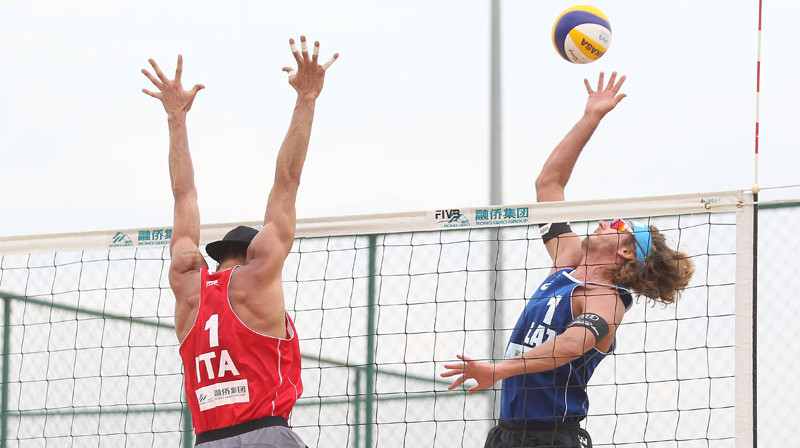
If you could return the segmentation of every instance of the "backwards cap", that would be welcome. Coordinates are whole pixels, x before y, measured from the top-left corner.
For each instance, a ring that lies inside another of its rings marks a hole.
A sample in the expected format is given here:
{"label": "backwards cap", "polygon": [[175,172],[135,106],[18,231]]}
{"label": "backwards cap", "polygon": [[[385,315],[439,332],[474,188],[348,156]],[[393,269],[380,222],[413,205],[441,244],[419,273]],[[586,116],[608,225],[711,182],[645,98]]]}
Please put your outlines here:
{"label": "backwards cap", "polygon": [[221,262],[226,251],[230,248],[234,248],[247,249],[250,243],[259,231],[250,227],[242,226],[238,226],[226,234],[222,240],[212,242],[206,245],[206,250],[209,256],[217,262]]}

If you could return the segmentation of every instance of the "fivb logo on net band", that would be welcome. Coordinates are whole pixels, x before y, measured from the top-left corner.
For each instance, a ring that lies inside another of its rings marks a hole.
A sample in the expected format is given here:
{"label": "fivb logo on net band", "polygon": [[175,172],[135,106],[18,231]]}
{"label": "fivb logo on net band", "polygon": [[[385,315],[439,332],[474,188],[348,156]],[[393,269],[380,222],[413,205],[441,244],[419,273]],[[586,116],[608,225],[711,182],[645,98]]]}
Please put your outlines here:
{"label": "fivb logo on net band", "polygon": [[435,211],[435,218],[439,224],[442,224],[444,228],[470,227],[470,222],[466,215],[461,213],[460,209],[444,209]]}
{"label": "fivb logo on net band", "polygon": [[503,207],[476,209],[443,209],[435,210],[434,217],[435,223],[443,228],[458,228],[476,226],[485,226],[498,225],[503,226],[528,224],[530,220],[530,208],[526,206],[520,207],[512,207],[507,206]]}

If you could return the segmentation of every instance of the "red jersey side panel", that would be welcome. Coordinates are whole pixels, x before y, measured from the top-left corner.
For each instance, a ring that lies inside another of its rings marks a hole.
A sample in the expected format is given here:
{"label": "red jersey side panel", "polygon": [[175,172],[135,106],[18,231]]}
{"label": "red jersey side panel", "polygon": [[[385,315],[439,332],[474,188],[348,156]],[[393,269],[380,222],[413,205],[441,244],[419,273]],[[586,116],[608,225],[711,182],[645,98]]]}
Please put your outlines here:
{"label": "red jersey side panel", "polygon": [[191,412],[195,432],[199,433],[233,425],[268,416],[280,416],[288,419],[294,405],[302,392],[301,363],[298,339],[292,320],[286,315],[287,339],[264,336],[253,331],[241,322],[232,309],[228,297],[228,286],[235,268],[214,274],[203,268],[201,275],[201,295],[196,321],[179,348],[184,367],[184,379],[187,399]]}

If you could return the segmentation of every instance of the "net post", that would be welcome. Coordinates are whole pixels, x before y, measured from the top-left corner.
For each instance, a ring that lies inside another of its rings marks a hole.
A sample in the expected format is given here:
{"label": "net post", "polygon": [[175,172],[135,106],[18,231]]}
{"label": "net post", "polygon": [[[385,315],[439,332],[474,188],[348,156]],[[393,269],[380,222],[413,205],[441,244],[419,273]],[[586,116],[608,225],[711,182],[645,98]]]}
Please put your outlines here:
{"label": "net post", "polygon": [[758,366],[757,335],[757,324],[758,314],[757,310],[758,284],[757,278],[758,264],[758,191],[754,188],[753,193],[753,241],[752,248],[753,252],[752,259],[753,270],[752,277],[753,281],[752,290],[752,342],[753,346],[752,355],[752,409],[753,413],[752,420],[752,444],[753,448],[757,448],[758,436],[757,432],[758,422],[758,402],[757,398],[758,382],[757,370]]}
{"label": "net post", "polygon": [[[736,448],[755,447],[755,363],[755,275],[755,207],[743,206],[736,219],[736,245],[735,328],[735,444]],[[745,194],[745,203],[753,203],[753,194]]]}
{"label": "net post", "polygon": [[9,382],[10,332],[11,297],[2,294],[3,304],[3,334],[2,369],[2,389],[0,401],[0,448],[6,448],[7,439],[8,413],[8,386]]}
{"label": "net post", "polygon": [[376,253],[377,239],[376,235],[369,235],[368,297],[367,320],[367,359],[365,376],[366,384],[365,411],[365,448],[373,448],[373,434],[375,391],[375,338],[376,334],[375,325],[376,293]]}

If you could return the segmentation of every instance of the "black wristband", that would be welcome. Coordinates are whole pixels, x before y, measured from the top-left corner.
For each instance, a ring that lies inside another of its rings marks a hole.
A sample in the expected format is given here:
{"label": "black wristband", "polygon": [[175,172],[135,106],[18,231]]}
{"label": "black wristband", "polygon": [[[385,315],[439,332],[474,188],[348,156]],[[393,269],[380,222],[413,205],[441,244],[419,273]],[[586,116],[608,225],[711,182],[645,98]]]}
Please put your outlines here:
{"label": "black wristband", "polygon": [[544,224],[540,225],[539,229],[544,243],[547,243],[553,239],[563,234],[573,232],[569,224],[570,223],[565,223],[554,223]]}

